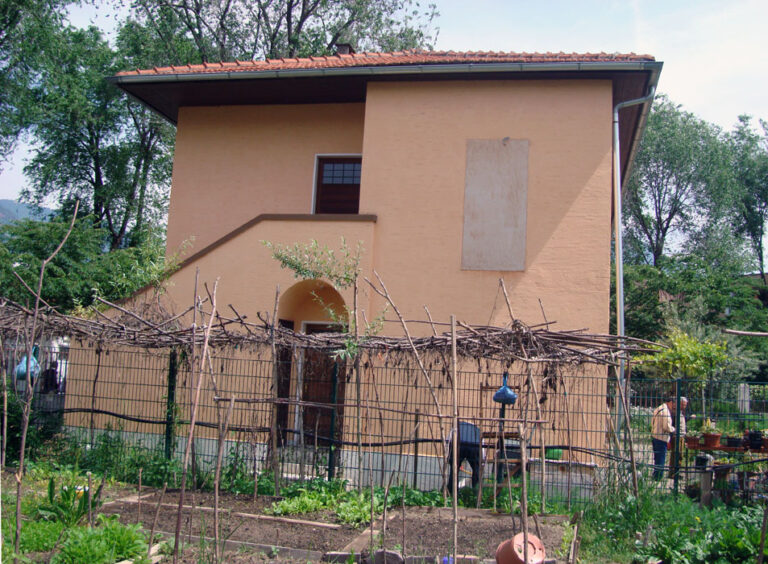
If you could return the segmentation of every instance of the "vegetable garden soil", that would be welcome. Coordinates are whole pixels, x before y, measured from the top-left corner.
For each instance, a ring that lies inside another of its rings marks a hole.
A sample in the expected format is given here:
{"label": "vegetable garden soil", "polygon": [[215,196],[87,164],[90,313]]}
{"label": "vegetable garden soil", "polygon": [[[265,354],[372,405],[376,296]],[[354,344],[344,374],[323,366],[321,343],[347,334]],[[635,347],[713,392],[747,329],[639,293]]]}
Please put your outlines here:
{"label": "vegetable garden soil", "polygon": [[[345,525],[339,525],[338,530],[307,524],[255,519],[232,515],[237,512],[264,515],[266,508],[270,507],[274,499],[261,496],[254,502],[250,496],[221,493],[220,498],[221,539],[273,546],[279,546],[324,552],[340,550],[359,535],[361,530]],[[182,533],[186,538],[195,537],[213,537],[213,511],[185,509],[182,513]],[[174,534],[177,515],[175,507],[166,507],[165,503],[177,507],[179,499],[178,491],[165,494],[158,518],[156,532]],[[102,507],[100,511],[107,514],[119,514],[121,522],[127,524],[136,523],[138,519],[138,503],[117,502]],[[156,492],[151,498],[141,499],[141,521],[145,529],[150,529],[159,496]],[[213,494],[208,492],[193,494],[186,492],[184,500],[184,506],[196,506],[213,507]],[[334,523],[333,515],[329,510],[305,514],[284,516],[288,519]]]}
{"label": "vegetable garden soil", "polygon": [[[405,540],[403,544],[403,522],[400,508],[391,510],[392,516],[388,521],[385,539],[385,548],[402,547],[406,556],[429,555],[452,555],[453,529],[453,508],[410,507],[406,510],[405,523]],[[497,545],[522,531],[520,515],[513,517],[507,514],[495,514],[488,510],[478,509],[459,508],[458,513],[457,542],[457,554],[477,556],[481,559],[494,559]],[[564,525],[569,518],[562,516],[538,516],[541,530],[541,539],[544,544],[548,558],[554,558],[561,547],[564,531]],[[536,535],[536,527],[532,516],[528,518],[529,534]]]}
{"label": "vegetable garden soil", "polygon": [[[302,523],[243,518],[232,513],[264,514],[275,498],[261,496],[254,502],[251,496],[221,493],[220,506],[222,525],[222,539],[268,546],[277,546],[324,552],[341,551],[364,532],[365,527],[356,529],[344,524],[334,529]],[[377,539],[377,548],[383,547],[392,550],[402,550],[406,556],[430,556],[447,555],[452,552],[452,508],[410,507],[406,509],[404,544],[401,509],[397,508],[388,511],[386,533],[383,539]],[[458,553],[493,559],[497,545],[522,531],[520,517],[492,513],[488,510],[459,508],[458,537]],[[197,509],[185,509],[182,515],[182,532],[187,546],[181,562],[197,562],[199,555],[198,537],[213,537],[213,512]],[[539,517],[542,538],[549,558],[553,558],[561,547],[566,517],[558,516]],[[139,504],[118,502],[101,507],[101,513],[119,514],[121,522],[128,524],[137,522]],[[176,525],[176,508],[164,505],[160,511],[156,531],[172,535]],[[149,530],[160,493],[155,492],[141,501],[141,520],[145,528]],[[245,554],[227,553],[227,562],[243,562],[290,561],[284,558],[273,560],[266,555],[251,551]],[[329,510],[284,517],[287,519],[335,524],[334,515]],[[187,492],[184,505],[213,508],[213,494],[208,492],[192,494]],[[167,492],[162,504],[177,505],[179,498],[178,492]],[[532,516],[529,520],[529,534],[537,534]],[[380,518],[374,528],[381,531],[382,526]]]}

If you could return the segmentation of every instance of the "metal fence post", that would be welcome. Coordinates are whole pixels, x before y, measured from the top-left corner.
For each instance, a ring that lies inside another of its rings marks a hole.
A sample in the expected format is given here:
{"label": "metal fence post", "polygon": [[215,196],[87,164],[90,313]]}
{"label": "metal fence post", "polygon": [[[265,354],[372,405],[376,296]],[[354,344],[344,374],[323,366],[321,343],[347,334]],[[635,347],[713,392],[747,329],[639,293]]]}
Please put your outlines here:
{"label": "metal fence post", "polygon": [[336,419],[336,409],[338,386],[338,374],[339,364],[337,360],[334,364],[332,375],[332,387],[331,402],[333,406],[331,410],[329,451],[328,470],[328,478],[329,480],[334,478],[335,470],[335,456],[336,450],[334,447]]}
{"label": "metal fence post", "polygon": [[681,409],[681,381],[678,377],[675,382],[675,390],[676,402],[674,444],[673,478],[673,487],[674,495],[677,496],[679,492],[679,476],[680,450],[680,431]]}
{"label": "metal fence post", "polygon": [[418,468],[419,454],[419,417],[420,413],[417,407],[415,411],[414,430],[414,456],[413,469],[412,488],[417,489]]}
{"label": "metal fence post", "polygon": [[165,433],[165,457],[170,460],[175,449],[174,440],[175,404],[176,388],[178,369],[178,354],[176,349],[172,349],[169,356],[169,361],[166,396],[166,410]]}

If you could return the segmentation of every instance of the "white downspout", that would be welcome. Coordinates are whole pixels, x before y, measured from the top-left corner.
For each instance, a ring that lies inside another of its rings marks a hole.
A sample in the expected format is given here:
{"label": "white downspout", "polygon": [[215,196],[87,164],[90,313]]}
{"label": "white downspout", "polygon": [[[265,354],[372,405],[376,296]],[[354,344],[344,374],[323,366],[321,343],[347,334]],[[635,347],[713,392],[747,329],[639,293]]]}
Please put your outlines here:
{"label": "white downspout", "polygon": [[[623,258],[622,219],[622,196],[620,150],[619,125],[619,111],[627,107],[651,102],[655,94],[655,86],[650,86],[647,96],[618,103],[613,110],[613,154],[614,162],[613,166],[614,188],[614,216],[616,280],[616,305],[617,335],[620,339],[625,337],[624,292]],[[625,361],[623,356],[620,356],[619,378],[627,403],[630,401],[624,375],[625,371]],[[619,433],[622,425],[621,411],[619,409],[616,429]],[[625,412],[624,416],[629,420],[629,414]]]}

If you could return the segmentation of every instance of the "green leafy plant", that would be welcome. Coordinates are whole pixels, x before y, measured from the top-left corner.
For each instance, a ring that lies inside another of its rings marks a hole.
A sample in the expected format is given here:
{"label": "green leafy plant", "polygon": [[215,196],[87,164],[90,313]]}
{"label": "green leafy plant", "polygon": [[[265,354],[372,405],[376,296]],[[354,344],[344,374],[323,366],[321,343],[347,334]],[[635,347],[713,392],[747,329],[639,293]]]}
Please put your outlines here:
{"label": "green leafy plant", "polygon": [[[372,517],[371,513],[372,507],[371,500],[369,491],[364,493],[352,493],[347,500],[339,504],[336,509],[336,515],[341,522],[354,526],[358,526],[370,522]],[[373,512],[374,516],[382,512],[384,508],[384,502],[381,497],[374,495],[373,504]]]}
{"label": "green leafy plant", "polygon": [[[39,506],[37,510],[37,518],[43,520],[60,522],[69,528],[76,525],[88,514],[88,506],[91,493],[86,486],[62,485],[57,495],[55,478],[49,480],[47,502]],[[101,485],[97,491],[91,502],[93,508],[98,507],[101,490]]]}
{"label": "green leafy plant", "polygon": [[132,559],[136,562],[146,562],[145,556],[148,548],[146,540],[138,525],[122,525],[115,516],[98,515],[96,527],[92,528],[84,527],[76,527],[69,530],[66,540],[61,546],[59,553],[52,560],[52,564],[108,564],[127,559]]}
{"label": "green leafy plant", "polygon": [[179,487],[182,471],[182,464],[177,458],[168,459],[160,452],[149,450],[136,445],[128,450],[124,465],[116,476],[119,480],[137,484],[139,471],[142,470],[142,482],[148,486],[160,487],[167,482],[169,487]]}
{"label": "green leafy plant", "polygon": [[716,424],[711,419],[707,418],[702,425],[700,430],[702,434],[712,434],[718,432]]}
{"label": "green leafy plant", "polygon": [[261,242],[272,251],[272,256],[285,268],[292,270],[296,278],[312,280],[325,278],[338,288],[344,289],[352,286],[358,275],[362,247],[360,242],[354,251],[349,248],[345,241],[342,237],[340,248],[337,252],[327,246],[321,245],[313,239],[307,244],[297,243],[291,246],[277,245],[269,241]]}
{"label": "green leafy plant", "polygon": [[[52,550],[65,529],[65,525],[60,522],[38,521],[29,521],[25,520],[22,524],[20,543],[20,550],[22,554],[33,552],[44,552]],[[15,515],[4,516],[2,529],[4,550],[7,547],[12,547],[13,541],[13,532],[15,529]],[[2,562],[6,561],[6,554],[4,554]]]}
{"label": "green leafy plant", "polygon": [[335,506],[346,497],[345,481],[336,479],[337,480],[324,481],[319,477],[304,483],[296,483],[285,487],[281,492],[286,498],[273,504],[269,512],[276,515],[299,514],[322,510]]}
{"label": "green leafy plant", "polygon": [[238,451],[234,455],[223,468],[221,474],[221,488],[235,494],[249,493],[253,491],[253,484],[254,480],[253,475],[245,459]]}

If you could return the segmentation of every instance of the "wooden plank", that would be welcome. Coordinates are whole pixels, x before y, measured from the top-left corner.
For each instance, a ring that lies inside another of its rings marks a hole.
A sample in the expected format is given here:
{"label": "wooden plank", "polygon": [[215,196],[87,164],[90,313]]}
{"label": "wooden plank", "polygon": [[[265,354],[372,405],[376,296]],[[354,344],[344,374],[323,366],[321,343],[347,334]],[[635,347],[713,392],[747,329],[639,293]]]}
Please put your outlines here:
{"label": "wooden plank", "polygon": [[311,526],[316,527],[337,530],[341,528],[341,525],[337,524],[304,520],[264,515],[260,515],[237,512],[234,512],[230,515],[238,517],[255,519],[267,521],[273,521]]}
{"label": "wooden plank", "polygon": [[[253,514],[240,512],[230,512],[225,510],[230,516],[268,521],[273,521],[310,526],[337,530],[343,527],[338,524],[312,521],[273,516]],[[195,510],[209,513],[213,513],[214,508],[205,506],[195,506],[185,505],[181,508],[188,510]],[[178,504],[164,503],[160,506],[162,507],[178,509]],[[131,499],[124,499],[122,503],[139,503]]]}

